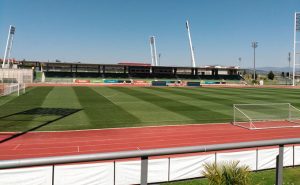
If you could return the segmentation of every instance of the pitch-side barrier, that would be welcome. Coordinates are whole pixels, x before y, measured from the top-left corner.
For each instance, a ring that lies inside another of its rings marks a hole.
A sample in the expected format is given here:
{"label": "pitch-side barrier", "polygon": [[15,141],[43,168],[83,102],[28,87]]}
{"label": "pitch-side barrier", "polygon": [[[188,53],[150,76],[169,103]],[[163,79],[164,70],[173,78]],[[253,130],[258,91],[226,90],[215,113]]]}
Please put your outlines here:
{"label": "pitch-side barrier", "polygon": [[[181,171],[176,173],[181,175],[181,177],[187,174],[187,170],[191,173],[195,172],[200,173],[199,170],[204,162],[221,162],[225,160],[232,159],[239,160],[243,163],[251,161],[250,167],[253,171],[257,170],[268,169],[276,167],[276,185],[282,185],[283,181],[283,166],[289,166],[300,165],[300,146],[296,146],[300,143],[300,138],[292,138],[290,139],[285,139],[267,140],[247,142],[195,146],[153,149],[116,152],[89,154],[62,156],[53,157],[33,158],[14,160],[4,160],[0,161],[0,182],[5,183],[10,180],[15,182],[17,178],[21,174],[20,182],[29,177],[37,182],[40,178],[34,178],[29,174],[39,173],[44,179],[48,179],[46,184],[54,185],[61,184],[74,184],[79,183],[78,178],[81,177],[81,184],[98,180],[98,184],[140,184],[144,185],[155,182],[171,181],[177,179],[171,176],[174,166],[181,166]],[[161,163],[155,164],[154,160],[162,160],[161,158],[149,160],[149,157],[179,154],[185,154],[198,153],[202,151],[206,153],[200,163],[191,163],[192,156],[182,158],[186,160],[189,159],[191,167],[187,169],[182,167],[183,160],[177,157],[171,159],[178,162],[173,164],[168,156],[166,162],[166,170],[167,180],[158,180],[164,175],[159,168],[163,168]],[[106,161],[108,160],[115,160],[109,165],[97,165],[99,161]],[[133,176],[137,174],[141,175],[137,183]],[[130,161],[130,158],[140,158],[140,162]],[[125,162],[115,163],[119,159],[127,159]],[[119,175],[124,175],[124,171],[127,176],[121,180]],[[127,162],[135,163],[130,166],[123,165]],[[92,164],[81,164],[84,162],[95,162]],[[156,181],[153,179],[153,172],[156,176]],[[273,147],[260,149],[256,147]],[[227,150],[243,149],[244,150],[230,151]],[[86,171],[87,165],[89,165],[90,170]],[[66,166],[58,164],[69,164],[69,165]],[[27,174],[21,169],[26,169]],[[80,164],[70,164],[68,163],[82,163]],[[22,168],[24,167],[36,167],[34,168]],[[226,150],[224,153],[218,151]],[[268,161],[263,163],[263,159]]]}

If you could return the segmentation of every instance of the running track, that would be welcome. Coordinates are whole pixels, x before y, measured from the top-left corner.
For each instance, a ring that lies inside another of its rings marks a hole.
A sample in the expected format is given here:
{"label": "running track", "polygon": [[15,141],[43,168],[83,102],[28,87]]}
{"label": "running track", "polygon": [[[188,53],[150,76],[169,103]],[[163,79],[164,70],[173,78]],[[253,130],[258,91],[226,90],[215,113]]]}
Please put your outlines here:
{"label": "running track", "polygon": [[[172,147],[200,145],[214,144],[249,141],[300,137],[300,128],[271,129],[267,130],[249,130],[228,124],[207,124],[205,125],[164,126],[156,127],[128,128],[93,130],[77,131],[55,132],[32,132],[1,143],[0,146],[0,160],[27,158],[68,155],[85,154],[89,153],[108,152],[132,150],[151,149],[155,148]],[[0,133],[0,141],[10,136],[14,133]]]}

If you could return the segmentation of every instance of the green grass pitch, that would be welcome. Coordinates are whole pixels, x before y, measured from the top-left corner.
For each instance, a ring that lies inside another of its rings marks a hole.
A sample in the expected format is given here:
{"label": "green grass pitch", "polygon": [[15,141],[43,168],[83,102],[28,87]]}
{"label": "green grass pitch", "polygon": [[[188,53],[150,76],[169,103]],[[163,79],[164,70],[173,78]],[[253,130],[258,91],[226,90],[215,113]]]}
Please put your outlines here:
{"label": "green grass pitch", "polygon": [[72,130],[104,128],[135,127],[157,125],[192,124],[232,122],[233,110],[232,105],[239,103],[290,103],[299,108],[300,106],[300,90],[295,89],[247,88],[179,88],[169,87],[163,88],[143,87],[34,87],[28,89],[26,94],[19,96],[13,95],[0,98],[0,131],[24,131],[32,129],[42,131]]}

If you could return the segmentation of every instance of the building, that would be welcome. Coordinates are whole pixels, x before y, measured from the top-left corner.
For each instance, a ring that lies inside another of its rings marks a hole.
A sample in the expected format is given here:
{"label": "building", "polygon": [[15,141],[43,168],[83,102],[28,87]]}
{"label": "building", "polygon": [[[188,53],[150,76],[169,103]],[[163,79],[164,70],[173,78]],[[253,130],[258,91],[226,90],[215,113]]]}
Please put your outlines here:
{"label": "building", "polygon": [[41,71],[44,72],[46,77],[71,77],[75,78],[82,77],[89,77],[112,78],[159,78],[182,79],[212,79],[237,80],[241,80],[242,78],[239,74],[239,67],[232,66],[228,67],[220,66],[213,66],[195,67],[197,68],[189,67],[163,66],[151,66],[150,64],[140,63],[124,62],[117,64],[96,64],[76,63],[54,62],[28,61],[18,61],[19,68],[33,68],[37,71]]}

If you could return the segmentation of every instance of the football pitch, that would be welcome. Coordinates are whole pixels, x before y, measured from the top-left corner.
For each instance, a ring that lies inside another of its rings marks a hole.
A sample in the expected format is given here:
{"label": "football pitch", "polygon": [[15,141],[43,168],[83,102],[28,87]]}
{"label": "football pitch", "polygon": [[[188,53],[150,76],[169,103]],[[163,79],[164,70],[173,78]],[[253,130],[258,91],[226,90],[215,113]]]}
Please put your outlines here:
{"label": "football pitch", "polygon": [[26,93],[20,96],[13,95],[0,98],[0,131],[47,131],[70,130],[95,129],[106,128],[132,127],[185,124],[224,123],[232,122],[233,117],[233,104],[264,103],[292,103],[295,107],[300,108],[300,90],[296,89],[254,88],[184,88],[166,87],[162,88],[152,87],[33,87],[28,89]]}

